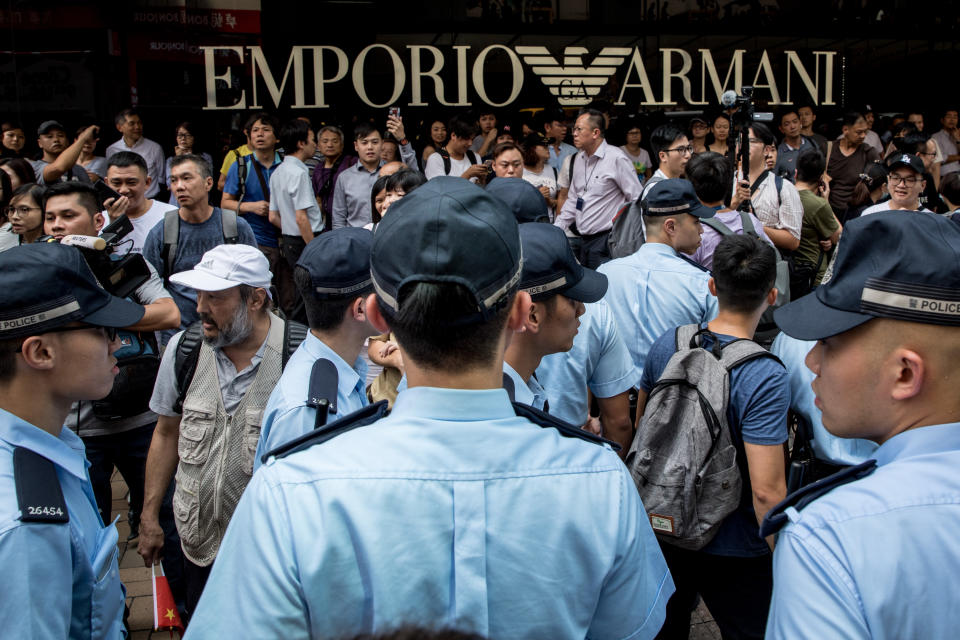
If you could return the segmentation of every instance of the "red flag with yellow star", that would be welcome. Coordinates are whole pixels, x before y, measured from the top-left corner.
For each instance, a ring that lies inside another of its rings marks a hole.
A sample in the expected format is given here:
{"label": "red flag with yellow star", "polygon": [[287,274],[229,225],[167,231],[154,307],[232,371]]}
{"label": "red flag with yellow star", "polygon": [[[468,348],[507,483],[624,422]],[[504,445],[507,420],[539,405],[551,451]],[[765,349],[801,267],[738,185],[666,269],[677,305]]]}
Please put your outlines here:
{"label": "red flag with yellow star", "polygon": [[185,631],[168,582],[163,572],[162,566],[158,563],[152,569],[154,615],[154,626],[155,630],[167,629],[171,631],[171,636],[175,629],[181,637]]}

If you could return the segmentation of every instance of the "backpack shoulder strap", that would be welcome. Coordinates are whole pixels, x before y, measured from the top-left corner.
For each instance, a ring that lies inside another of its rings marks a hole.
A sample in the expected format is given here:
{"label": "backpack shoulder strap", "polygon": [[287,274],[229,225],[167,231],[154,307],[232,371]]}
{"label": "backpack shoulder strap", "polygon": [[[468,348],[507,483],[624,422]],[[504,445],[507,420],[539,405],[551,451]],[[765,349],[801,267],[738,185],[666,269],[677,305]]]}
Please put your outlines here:
{"label": "backpack shoulder strap", "polygon": [[261,463],[266,463],[270,457],[282,458],[325,442],[351,430],[372,424],[386,416],[388,412],[386,399],[382,401],[369,405],[340,419],[313,430],[278,447],[264,454],[261,458]]}
{"label": "backpack shoulder strap", "polygon": [[179,209],[174,210],[169,210],[164,213],[163,226],[163,243],[161,251],[161,259],[163,263],[165,272],[163,278],[165,282],[165,286],[169,284],[169,276],[172,275],[178,245],[180,221]]}
{"label": "backpack shoulder strap", "polygon": [[698,333],[700,333],[700,328],[698,324],[689,324],[677,327],[675,334],[676,350],[679,351],[694,348],[691,344],[691,342]]}
{"label": "backpack shoulder strap", "polygon": [[782,199],[781,192],[783,185],[783,181],[784,181],[783,177],[779,175],[775,175],[775,186],[777,195],[778,203],[778,209],[782,204]]}
{"label": "backpack shoulder strap", "polygon": [[470,149],[469,148],[466,152],[467,155],[470,160],[471,164],[479,164],[479,160],[475,152]]}
{"label": "backpack shoulder strap", "polygon": [[185,330],[175,348],[174,368],[177,392],[177,397],[173,409],[178,413],[182,413],[183,402],[194,377],[200,355],[202,339],[202,326],[200,322],[195,322]]}
{"label": "backpack shoulder strap", "polygon": [[722,346],[722,351],[721,362],[729,371],[747,362],[759,358],[772,358],[783,366],[779,358],[760,345],[753,341],[748,339],[737,339]]}
{"label": "backpack shoulder strap", "polygon": [[298,322],[287,319],[284,322],[283,345],[283,351],[281,355],[282,361],[282,368],[284,370],[290,358],[304,340],[309,330],[306,326]]}
{"label": "backpack shoulder strap", "polygon": [[525,404],[515,402],[511,403],[517,416],[526,418],[531,422],[543,428],[555,428],[565,437],[581,439],[598,445],[607,444],[617,452],[622,448],[618,443],[606,439],[574,426],[554,416]]}
{"label": "backpack shoulder strap", "polygon": [[699,221],[704,225],[709,227],[724,236],[733,235],[733,231],[722,222],[715,217],[702,219]]}
{"label": "backpack shoulder strap", "polygon": [[242,202],[246,191],[246,180],[247,174],[246,159],[241,153],[240,147],[233,150],[236,158],[238,183],[239,193],[238,191],[237,198],[238,202]]}
{"label": "backpack shoulder strap", "polygon": [[444,170],[444,175],[449,175],[451,170],[451,161],[449,153],[445,147],[441,147],[441,148],[437,150],[443,162]]}
{"label": "backpack shoulder strap", "polygon": [[739,214],[743,231],[746,235],[758,236],[757,232],[750,215],[748,212],[740,211]]}
{"label": "backpack shoulder strap", "polygon": [[791,507],[799,511],[812,502],[835,488],[868,476],[876,470],[877,460],[871,459],[861,464],[849,467],[827,477],[810,484],[789,495],[767,513],[760,527],[760,534],[762,538],[776,533],[788,523],[789,517],[786,512]]}
{"label": "backpack shoulder strap", "polygon": [[13,464],[14,480],[21,522],[52,523],[65,523],[69,521],[69,515],[58,476],[53,462],[37,453],[24,447],[14,447],[13,452]]}
{"label": "backpack shoulder strap", "polygon": [[574,166],[577,154],[578,153],[574,153],[570,155],[570,161],[568,169],[568,180],[570,185],[572,186],[573,174],[574,170]]}
{"label": "backpack shoulder strap", "polygon": [[238,225],[238,216],[237,211],[228,209],[221,209],[221,220],[223,236],[225,244],[236,244],[239,238]]}
{"label": "backpack shoulder strap", "polygon": [[555,183],[558,179],[558,172],[556,168],[551,165],[551,168],[553,169],[555,181]]}
{"label": "backpack shoulder strap", "polygon": [[308,387],[308,394],[306,406],[316,409],[314,428],[318,428],[324,425],[330,413],[337,413],[338,409],[337,404],[339,377],[337,369],[333,362],[325,358],[319,358],[314,363],[312,367]]}

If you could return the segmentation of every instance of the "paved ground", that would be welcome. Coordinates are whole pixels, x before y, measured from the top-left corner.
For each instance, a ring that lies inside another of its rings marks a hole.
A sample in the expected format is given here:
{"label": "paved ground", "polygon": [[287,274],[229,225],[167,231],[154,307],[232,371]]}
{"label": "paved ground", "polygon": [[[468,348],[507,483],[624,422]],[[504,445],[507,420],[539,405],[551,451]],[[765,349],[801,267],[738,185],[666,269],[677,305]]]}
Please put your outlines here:
{"label": "paved ground", "polygon": [[[171,637],[167,631],[153,633],[152,584],[150,570],[144,566],[141,558],[136,551],[137,539],[128,544],[126,540],[129,530],[127,519],[127,488],[119,473],[115,472],[113,478],[113,518],[120,514],[120,519],[117,523],[119,538],[118,548],[119,554],[120,577],[127,589],[127,605],[131,609],[128,621],[132,634],[132,640],[145,640],[153,637],[159,640]],[[720,633],[706,607],[702,603],[692,616],[689,640],[720,640]]]}

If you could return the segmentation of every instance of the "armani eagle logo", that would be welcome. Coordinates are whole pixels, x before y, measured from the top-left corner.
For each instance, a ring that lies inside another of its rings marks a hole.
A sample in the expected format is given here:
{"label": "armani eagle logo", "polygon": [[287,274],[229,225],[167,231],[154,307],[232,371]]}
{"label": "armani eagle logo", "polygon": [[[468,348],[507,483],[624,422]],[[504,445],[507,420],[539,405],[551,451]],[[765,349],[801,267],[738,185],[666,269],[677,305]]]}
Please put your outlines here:
{"label": "armani eagle logo", "polygon": [[589,67],[584,64],[584,58],[589,52],[586,47],[569,46],[564,49],[563,64],[559,63],[545,46],[518,46],[514,49],[532,69],[548,89],[552,95],[556,96],[561,106],[581,106],[587,104],[600,93],[602,88],[633,51],[626,47],[604,47],[594,59]]}

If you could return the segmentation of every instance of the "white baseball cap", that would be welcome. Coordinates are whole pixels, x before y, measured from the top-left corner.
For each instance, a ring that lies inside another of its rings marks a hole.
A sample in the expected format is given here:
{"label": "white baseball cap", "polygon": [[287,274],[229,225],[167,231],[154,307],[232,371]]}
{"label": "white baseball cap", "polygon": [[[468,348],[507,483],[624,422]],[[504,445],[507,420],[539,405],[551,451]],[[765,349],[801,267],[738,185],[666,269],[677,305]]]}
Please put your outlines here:
{"label": "white baseball cap", "polygon": [[202,291],[219,291],[234,287],[242,284],[257,288],[265,288],[269,297],[272,278],[268,260],[260,250],[252,246],[241,244],[224,244],[215,247],[204,254],[198,264],[191,270],[180,272],[170,276],[169,281]]}

